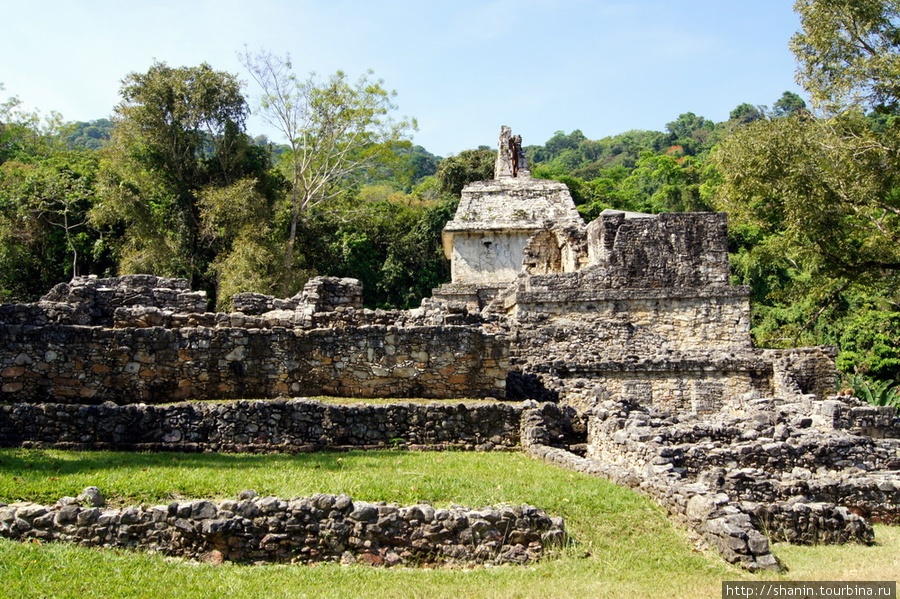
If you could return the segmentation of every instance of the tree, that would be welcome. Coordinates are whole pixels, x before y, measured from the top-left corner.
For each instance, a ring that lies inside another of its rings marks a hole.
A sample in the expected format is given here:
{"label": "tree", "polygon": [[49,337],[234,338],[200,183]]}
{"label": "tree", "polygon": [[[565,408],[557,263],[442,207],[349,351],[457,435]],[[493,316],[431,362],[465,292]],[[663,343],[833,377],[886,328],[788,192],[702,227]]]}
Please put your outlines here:
{"label": "tree", "polygon": [[797,94],[786,90],[773,106],[773,115],[777,118],[792,115],[806,109],[806,102]]}
{"label": "tree", "polygon": [[467,185],[474,182],[493,179],[496,159],[496,152],[487,148],[464,150],[457,155],[446,158],[438,166],[436,176],[438,180],[438,188],[440,192],[456,198],[460,196],[462,189]]}
{"label": "tree", "polygon": [[854,105],[888,111],[896,110],[900,101],[900,0],[797,0],[794,7],[801,20],[802,30],[792,37],[791,47],[798,61],[798,80],[810,94],[814,105],[834,115]]}
{"label": "tree", "polygon": [[[15,95],[0,103],[0,164],[9,159],[27,161],[45,158],[63,147],[59,135],[63,127],[62,116],[56,112],[51,112],[49,116],[43,116],[37,111],[28,111],[23,109],[21,101]],[[0,82],[0,92],[6,88]]]}
{"label": "tree", "polygon": [[714,123],[701,116],[690,112],[679,115],[677,120],[667,124],[666,128],[670,133],[669,140],[671,144],[682,146],[687,155],[696,155],[708,140],[715,128]]}
{"label": "tree", "polygon": [[742,103],[729,113],[729,119],[740,125],[755,121],[763,117],[764,113],[760,108],[748,103]]}
{"label": "tree", "polygon": [[[755,288],[754,333],[758,343],[769,345],[842,344],[838,364],[846,370],[885,376],[891,373],[896,353],[886,352],[878,337],[864,334],[861,323],[881,323],[888,331],[900,318],[900,199],[898,176],[900,172],[900,142],[894,128],[893,135],[879,134],[871,126],[871,121],[856,110],[827,119],[816,119],[804,111],[785,118],[759,120],[740,129],[719,146],[714,158],[721,180],[716,202],[719,209],[728,210],[732,229],[753,231],[758,241],[735,262],[736,272]],[[883,319],[873,313],[886,310],[894,315]]]}
{"label": "tree", "polygon": [[720,193],[720,206],[744,221],[756,224],[770,234],[778,233],[781,241],[808,258],[815,257],[832,275],[853,278],[900,272],[900,191],[897,187],[900,164],[898,140],[888,139],[873,132],[867,119],[856,111],[832,119],[818,120],[802,115],[773,120],[761,120],[737,131],[721,145],[716,157],[723,183]]}
{"label": "tree", "polygon": [[698,130],[703,129],[709,129],[713,128],[714,124],[703,116],[698,116],[691,112],[679,115],[678,119],[667,124],[666,128],[674,138],[675,140],[689,138]]}
{"label": "tree", "polygon": [[88,271],[103,270],[108,264],[98,234],[87,222],[87,214],[93,203],[95,195],[94,184],[98,167],[97,158],[93,153],[82,151],[60,151],[45,159],[26,162],[11,159],[0,166],[0,275],[0,296],[22,299],[32,299],[53,285]]}
{"label": "tree", "polygon": [[733,239],[742,238],[733,261],[733,272],[754,289],[753,330],[757,341],[768,345],[841,344],[838,365],[844,370],[884,377],[898,373],[898,350],[885,339],[895,338],[900,315],[900,128],[894,117],[900,97],[900,2],[893,0],[798,0],[795,5],[803,27],[790,42],[798,61],[798,79],[821,112],[819,118],[804,109],[803,100],[787,91],[775,106],[773,118],[763,118],[736,130],[716,151],[713,162],[719,175],[716,206],[729,212]]}
{"label": "tree", "polygon": [[213,70],[208,64],[176,68],[157,62],[145,73],[131,73],[124,79],[120,92],[123,99],[115,114],[116,125],[111,144],[104,151],[104,166],[101,176],[101,201],[92,212],[93,222],[98,226],[125,228],[120,243],[120,270],[127,272],[150,272],[171,276],[200,277],[203,286],[214,292],[208,266],[214,255],[202,238],[199,198],[202,191],[211,187],[226,187],[248,176],[264,183],[267,165],[266,150],[251,144],[243,129],[248,110],[238,79],[233,74]]}
{"label": "tree", "polygon": [[209,269],[215,274],[217,286],[217,307],[221,310],[230,310],[232,296],[240,292],[275,293],[282,276],[277,271],[278,258],[277,243],[272,224],[272,202],[261,192],[258,180],[251,178],[243,178],[228,186],[205,188],[199,192],[199,203],[202,237],[215,255]]}
{"label": "tree", "polygon": [[341,70],[323,81],[311,73],[305,80],[296,76],[289,56],[281,58],[267,52],[251,53],[247,51],[239,58],[262,91],[259,104],[263,118],[281,132],[291,149],[280,163],[291,188],[289,226],[283,267],[288,274],[292,271],[298,224],[302,216],[312,208],[343,193],[342,185],[383,161],[397,158],[392,148],[403,142],[406,133],[416,127],[415,120],[393,118],[392,113],[396,108],[392,101],[395,94],[384,89],[382,80],[371,80],[371,70],[354,82]]}

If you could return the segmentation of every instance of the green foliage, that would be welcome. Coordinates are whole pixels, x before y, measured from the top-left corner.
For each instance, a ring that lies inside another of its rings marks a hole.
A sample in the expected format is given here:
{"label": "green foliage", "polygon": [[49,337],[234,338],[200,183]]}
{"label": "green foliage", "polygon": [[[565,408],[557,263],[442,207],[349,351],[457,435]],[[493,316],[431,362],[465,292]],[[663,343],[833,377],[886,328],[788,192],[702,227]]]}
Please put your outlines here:
{"label": "green foliage", "polygon": [[900,386],[896,381],[890,380],[875,380],[864,377],[860,375],[852,375],[847,379],[854,392],[854,396],[864,400],[871,405],[878,406],[891,406],[900,409]]}
{"label": "green foliage", "polygon": [[[898,57],[900,3],[869,0],[798,0],[795,5],[804,29],[791,40],[799,65],[798,78],[826,116],[817,118],[805,110],[803,100],[787,91],[775,105],[773,118],[761,118],[737,129],[717,148],[712,162],[717,172],[714,196],[716,207],[729,212],[733,230],[744,234],[731,261],[738,280],[752,285],[754,336],[758,344],[779,346],[826,343],[840,345],[837,364],[844,371],[876,378],[865,390],[874,397],[887,393],[891,380],[900,374],[898,302],[900,289],[900,195],[898,191],[900,128],[889,114],[897,107],[900,64]],[[865,115],[868,108],[874,108],[881,114]]]}
{"label": "green foliage", "polygon": [[670,134],[669,143],[674,146],[680,146],[687,155],[697,155],[708,146],[716,127],[714,123],[701,116],[690,112],[680,115],[676,121],[668,123],[666,127]]}
{"label": "green foliage", "polygon": [[833,114],[838,114],[850,107],[867,107],[893,113],[900,105],[900,3],[896,0],[796,0],[794,8],[801,18],[802,30],[791,39],[791,47],[798,61],[798,79],[810,94],[814,105]]}
{"label": "green foliage", "polygon": [[260,185],[256,179],[245,178],[225,187],[211,187],[203,189],[199,194],[199,203],[201,230],[204,240],[216,256],[211,265],[211,271],[216,274],[217,308],[224,311],[230,309],[232,295],[241,292],[251,292],[273,294],[280,279],[275,267],[279,250],[271,224],[273,205],[260,190]]}
{"label": "green foliage", "polygon": [[855,302],[849,303],[839,324],[840,333],[837,340],[840,350],[837,360],[837,365],[842,371],[861,373],[881,380],[900,379],[900,306],[879,302],[877,296],[860,294]]}
{"label": "green foliage", "polygon": [[104,147],[109,143],[114,126],[112,121],[104,118],[95,120],[88,122],[77,122],[66,125],[63,134],[64,141],[69,149],[81,149],[98,150]]}
{"label": "green foliage", "polygon": [[0,296],[4,299],[35,299],[58,282],[69,279],[76,274],[101,273],[112,266],[111,258],[103,249],[100,233],[87,223],[87,216],[94,203],[94,189],[98,168],[97,156],[87,152],[60,151],[48,158],[27,163],[11,160],[0,165]]}
{"label": "green foliage", "polygon": [[806,102],[797,94],[789,91],[785,91],[782,96],[773,106],[773,116],[777,118],[779,117],[790,116],[806,109]]}
{"label": "green foliage", "polygon": [[467,185],[474,182],[493,179],[496,159],[496,152],[486,148],[470,150],[465,150],[440,162],[436,172],[439,193],[455,197],[459,197],[463,188]]}
{"label": "green foliage", "polygon": [[733,215],[737,220],[753,223],[772,236],[770,243],[778,243],[785,254],[790,250],[796,259],[812,264],[830,276],[875,284],[896,285],[900,264],[900,197],[894,190],[895,173],[900,172],[897,150],[900,146],[900,130],[885,136],[875,135],[867,121],[860,113],[850,112],[831,119],[821,120],[802,115],[771,120],[760,120],[738,130],[722,144],[716,154],[716,166],[723,176],[717,206]]}
{"label": "green foliage", "polygon": [[729,119],[736,122],[736,124],[745,124],[763,118],[764,113],[760,108],[747,103],[743,103],[730,112]]}
{"label": "green foliage", "polygon": [[[429,296],[433,288],[449,279],[449,266],[440,246],[440,231],[455,211],[456,201],[448,198],[428,202],[397,192],[379,198],[372,189],[364,188],[360,192],[314,209],[298,231],[298,246],[303,248],[306,267],[312,272],[360,279],[364,286],[364,304],[369,307],[416,307],[423,297]],[[365,197],[373,198],[364,202],[359,201]]]}
{"label": "green foliage", "polygon": [[[415,120],[393,118],[395,92],[384,90],[383,81],[371,79],[371,71],[352,82],[342,70],[323,80],[312,74],[304,80],[296,76],[289,56],[282,58],[267,52],[251,53],[247,51],[239,58],[261,90],[260,106],[263,118],[280,131],[289,147],[279,162],[279,168],[290,185],[290,198],[285,208],[289,213],[289,224],[284,253],[283,273],[293,272],[299,225],[310,209],[345,194],[346,190],[385,165],[395,166],[402,161],[396,149],[411,147],[405,139],[407,132],[416,128]],[[289,278],[280,286],[284,295],[294,290]]]}
{"label": "green foliage", "polygon": [[[210,66],[172,68],[163,63],[156,63],[145,73],[132,73],[125,78],[121,90],[123,100],[116,110],[116,125],[111,144],[104,151],[104,159],[98,185],[100,200],[91,212],[92,223],[109,231],[122,230],[116,241],[120,272],[149,272],[161,275],[187,277],[215,296],[214,274],[209,268],[216,256],[213,248],[202,234],[200,198],[211,190],[228,187],[249,176],[268,188],[260,191],[267,199],[274,185],[265,173],[268,166],[266,149],[252,144],[242,129],[248,110],[241,91],[241,85],[234,75],[213,70]],[[232,202],[232,206],[257,199],[248,197]]]}

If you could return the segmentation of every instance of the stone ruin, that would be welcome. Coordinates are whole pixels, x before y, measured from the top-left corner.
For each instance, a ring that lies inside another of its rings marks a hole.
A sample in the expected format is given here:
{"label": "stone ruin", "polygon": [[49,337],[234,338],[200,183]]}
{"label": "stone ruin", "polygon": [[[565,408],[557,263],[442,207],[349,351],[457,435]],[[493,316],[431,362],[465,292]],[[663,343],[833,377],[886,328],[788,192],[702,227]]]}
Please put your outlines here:
{"label": "stone ruin", "polygon": [[[730,285],[724,213],[643,214],[609,210],[585,225],[564,184],[531,178],[518,136],[502,128],[495,177],[464,188],[457,213],[443,231],[444,252],[451,261],[452,279],[413,311],[363,309],[361,285],[350,279],[314,278],[292,299],[245,293],[233,297],[234,313],[206,313],[203,293],[190,291],[186,281],[141,275],[111,279],[79,278],[58,286],[38,302],[0,307],[0,445],[200,451],[293,451],[343,447],[431,447],[485,450],[518,447],[538,458],[607,478],[649,494],[726,559],[752,569],[779,568],[768,542],[872,542],[871,522],[897,523],[900,518],[900,422],[894,409],[870,407],[836,394],[835,348],[759,349],[751,345],[749,288]],[[488,405],[339,407],[291,397],[306,396],[481,398],[528,401]],[[251,399],[227,404],[146,405],[185,399]]]}
{"label": "stone ruin", "polygon": [[212,501],[177,501],[167,505],[108,508],[98,488],[89,486],[79,497],[65,497],[50,507],[26,502],[0,506],[0,535],[15,539],[72,542],[87,546],[138,549],[211,562],[290,563],[308,564],[325,561],[380,566],[417,566],[437,564],[523,564],[535,561],[567,542],[562,518],[550,518],[544,511],[528,505],[491,506],[476,510],[459,507],[435,508],[426,503],[411,506],[355,501],[347,495],[324,494],[288,499],[271,496],[261,497],[253,490],[243,491],[236,500]]}
{"label": "stone ruin", "polygon": [[834,347],[760,351],[751,346],[749,287],[730,285],[725,214],[687,213],[654,215],[608,210],[585,226],[564,184],[532,178],[524,168],[513,178],[505,152],[511,131],[502,128],[495,180],[474,183],[464,188],[458,210],[443,232],[444,252],[451,261],[452,281],[433,292],[433,301],[447,305],[464,303],[469,311],[502,317],[510,342],[511,395],[562,401],[583,411],[605,399],[622,398],[673,410],[700,413],[717,411],[725,398],[746,394],[783,397],[806,395],[824,397],[835,389]]}

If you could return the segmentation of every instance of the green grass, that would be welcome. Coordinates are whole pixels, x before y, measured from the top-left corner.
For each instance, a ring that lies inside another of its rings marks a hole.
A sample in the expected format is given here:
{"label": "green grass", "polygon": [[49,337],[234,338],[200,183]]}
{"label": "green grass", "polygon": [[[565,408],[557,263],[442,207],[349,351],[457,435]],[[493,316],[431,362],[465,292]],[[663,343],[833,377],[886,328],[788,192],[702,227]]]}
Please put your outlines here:
{"label": "green grass", "polygon": [[[672,524],[655,504],[639,495],[599,479],[562,470],[515,453],[408,452],[394,451],[284,455],[156,454],[47,451],[0,449],[0,501],[27,500],[51,502],[64,495],[75,495],[87,485],[97,485],[116,505],[165,503],[176,498],[233,497],[246,488],[284,497],[346,492],[357,499],[392,501],[407,505],[424,499],[438,506],[453,503],[475,507],[503,502],[529,503],[566,518],[567,526],[579,543],[555,557],[529,567],[415,570],[332,565],[306,566],[213,566],[124,551],[87,549],[64,544],[27,544],[0,540],[0,597],[23,597],[241,597],[428,597],[720,597],[722,580],[760,578],[723,563],[715,554],[696,551],[684,530]],[[762,575],[768,579],[832,579],[870,577],[883,580],[896,578],[897,569],[863,570],[859,567],[882,563],[893,569],[900,555],[899,531],[879,527],[880,547],[778,548],[778,553],[793,570],[789,575]]]}

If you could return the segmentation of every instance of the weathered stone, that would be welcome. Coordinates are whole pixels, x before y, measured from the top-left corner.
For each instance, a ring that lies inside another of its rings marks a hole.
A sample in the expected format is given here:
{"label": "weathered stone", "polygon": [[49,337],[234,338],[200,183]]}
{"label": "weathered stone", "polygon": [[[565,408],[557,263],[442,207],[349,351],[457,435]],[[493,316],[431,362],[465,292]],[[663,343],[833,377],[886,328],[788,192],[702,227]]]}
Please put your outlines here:
{"label": "weathered stone", "polygon": [[[551,519],[542,511],[528,505],[503,507],[517,527],[505,537],[492,527],[494,541],[484,541],[493,550],[475,556],[464,547],[475,538],[472,527],[483,520],[467,517],[473,510],[457,507],[449,509],[446,521],[456,523],[451,527],[434,526],[422,521],[401,523],[397,515],[419,507],[403,508],[396,505],[358,502],[350,526],[339,509],[303,510],[302,528],[296,519],[298,506],[351,506],[354,502],[348,497],[321,494],[310,498],[298,498],[288,501],[277,497],[249,498],[240,502],[226,501],[217,505],[206,501],[150,507],[128,507],[122,510],[85,510],[78,514],[79,528],[71,526],[73,506],[23,504],[13,507],[0,507],[0,537],[18,539],[37,538],[48,541],[78,542],[82,545],[147,549],[217,563],[226,561],[293,562],[336,561],[384,566],[411,564],[493,562],[527,563],[543,556],[545,547],[566,542],[562,519]],[[240,514],[252,512],[269,516],[253,519]],[[80,518],[89,511],[100,515],[92,518]],[[480,514],[497,510],[484,508],[475,512]],[[16,515],[21,511],[34,522]]]}
{"label": "weathered stone", "polygon": [[105,498],[98,488],[94,486],[88,486],[76,498],[76,500],[85,504],[91,507],[102,507],[106,505],[106,501]]}

